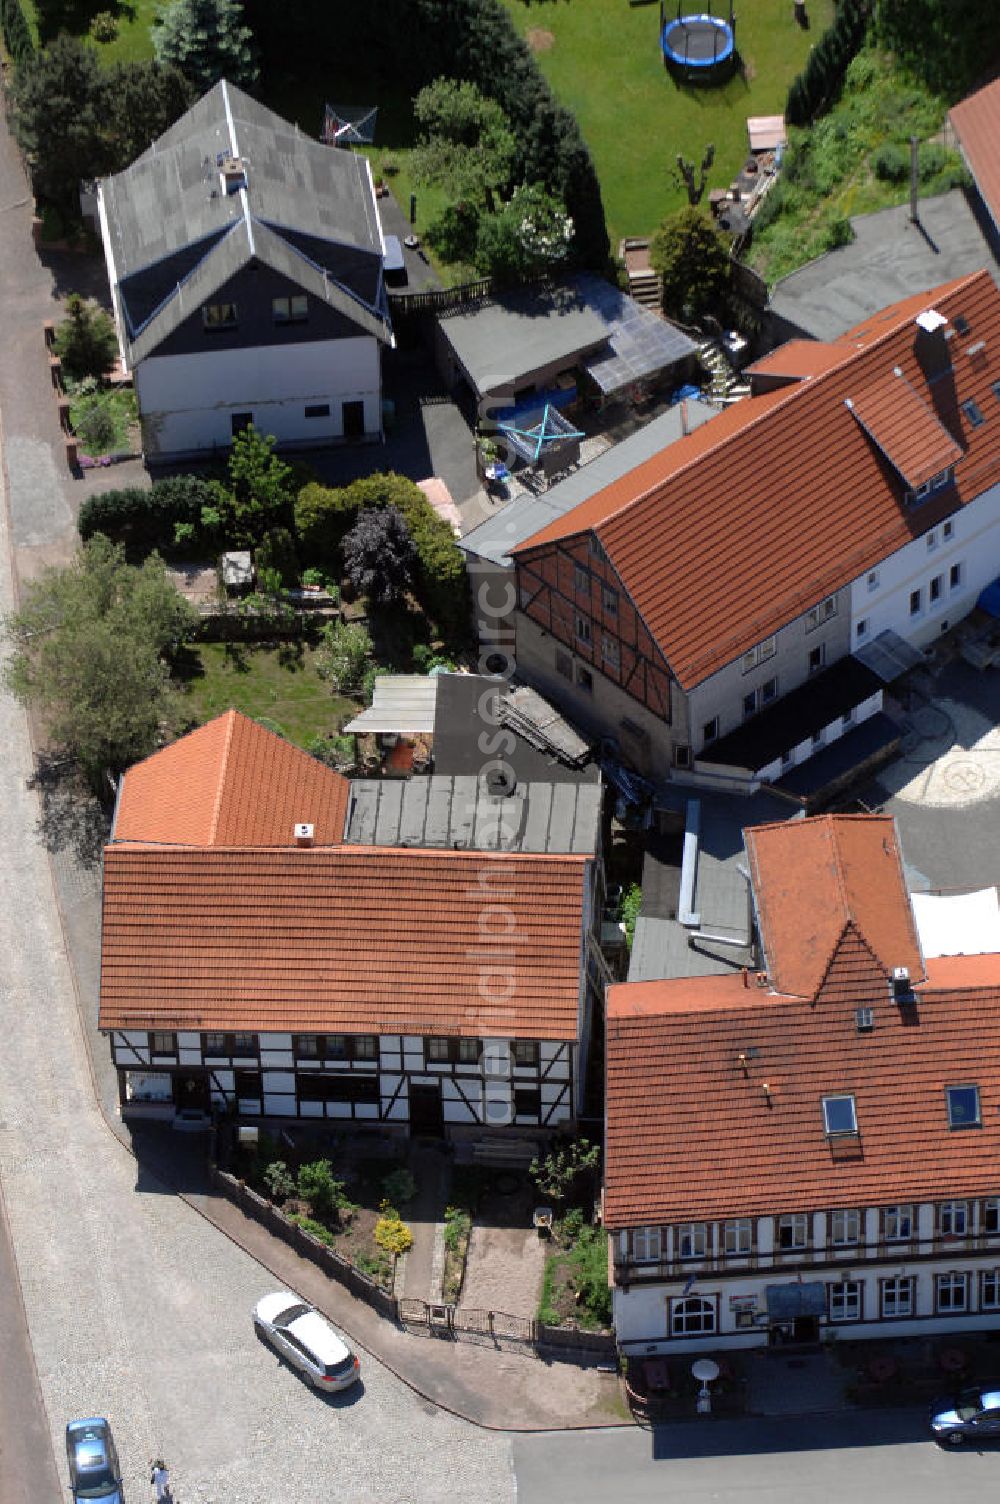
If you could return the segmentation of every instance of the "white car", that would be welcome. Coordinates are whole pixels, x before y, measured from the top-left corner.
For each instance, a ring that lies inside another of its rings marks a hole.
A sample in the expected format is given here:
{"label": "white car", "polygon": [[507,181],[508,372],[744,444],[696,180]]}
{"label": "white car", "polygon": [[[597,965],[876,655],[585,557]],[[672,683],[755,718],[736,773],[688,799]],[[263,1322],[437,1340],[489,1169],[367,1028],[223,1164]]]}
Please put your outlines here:
{"label": "white car", "polygon": [[253,1321],[258,1338],[268,1342],[318,1389],[329,1392],[346,1389],[360,1378],[360,1362],[320,1313],[290,1292],[282,1291],[266,1295],[254,1309]]}

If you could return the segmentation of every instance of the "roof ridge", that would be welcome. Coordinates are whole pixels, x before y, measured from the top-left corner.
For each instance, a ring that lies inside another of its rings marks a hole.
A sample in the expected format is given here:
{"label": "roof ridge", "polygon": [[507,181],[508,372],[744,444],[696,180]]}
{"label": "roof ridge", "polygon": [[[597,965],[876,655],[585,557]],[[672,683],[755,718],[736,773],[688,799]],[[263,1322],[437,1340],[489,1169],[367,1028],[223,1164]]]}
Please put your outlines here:
{"label": "roof ridge", "polygon": [[224,793],[226,789],[228,766],[238,713],[233,706],[224,715],[228,721],[219,771],[219,778],[209,830],[209,845],[214,844],[220,820]]}
{"label": "roof ridge", "polygon": [[[847,342],[852,330],[834,340],[813,342],[836,351],[843,345],[843,358],[836,361],[806,381],[797,380],[776,391],[745,399],[748,403],[769,398],[766,408],[740,427],[738,433],[743,434],[804,392],[819,390],[848,364],[872,356],[889,340],[897,336],[901,327],[914,320],[908,315],[901,314],[872,340],[861,346]],[[729,443],[735,435],[728,431],[706,447],[700,450],[668,475],[660,478],[585,529],[597,534],[613,520],[648,499],[669,481],[677,481],[692,465],[705,462],[714,453]],[[985,268],[927,291],[927,307],[933,306],[933,293],[949,298],[963,287],[990,275]],[[695,435],[689,434],[675,441],[676,445]],[[589,505],[595,498],[588,498],[576,506]],[[898,305],[911,302],[910,298],[897,300]],[[518,547],[530,546],[531,538]],[[575,507],[565,517],[571,519]],[[865,320],[853,328],[864,327]]]}

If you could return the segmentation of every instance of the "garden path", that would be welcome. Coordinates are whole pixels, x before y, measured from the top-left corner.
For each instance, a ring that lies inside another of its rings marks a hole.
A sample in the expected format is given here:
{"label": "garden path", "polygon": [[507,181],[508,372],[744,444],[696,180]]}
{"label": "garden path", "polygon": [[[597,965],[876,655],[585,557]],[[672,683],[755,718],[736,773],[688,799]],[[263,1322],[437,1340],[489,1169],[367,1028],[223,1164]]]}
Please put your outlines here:
{"label": "garden path", "polygon": [[531,1225],[529,1213],[518,1215],[523,1209],[519,1201],[495,1221],[485,1222],[476,1218],[470,1239],[461,1302],[467,1308],[501,1311],[513,1316],[534,1318],[537,1314],[542,1285],[546,1245]]}
{"label": "garden path", "polygon": [[419,1146],[411,1152],[409,1167],[417,1182],[418,1190],[414,1200],[401,1209],[414,1235],[413,1247],[407,1252],[401,1290],[398,1283],[396,1293],[434,1303],[440,1299],[444,1257],[443,1217],[450,1180],[450,1164],[442,1147],[436,1146]]}

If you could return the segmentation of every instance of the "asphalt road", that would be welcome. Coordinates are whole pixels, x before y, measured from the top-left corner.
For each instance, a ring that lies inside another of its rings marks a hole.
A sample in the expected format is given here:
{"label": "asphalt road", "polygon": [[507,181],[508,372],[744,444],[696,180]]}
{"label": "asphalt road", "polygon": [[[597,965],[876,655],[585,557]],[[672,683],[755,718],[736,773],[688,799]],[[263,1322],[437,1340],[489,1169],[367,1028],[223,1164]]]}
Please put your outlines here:
{"label": "asphalt road", "polygon": [[841,1415],[774,1420],[707,1421],[645,1430],[596,1431],[516,1438],[514,1452],[519,1504],[608,1504],[609,1500],[627,1500],[632,1504],[820,1504],[849,1499],[854,1504],[945,1504],[962,1498],[995,1498],[1000,1481],[1000,1447],[987,1453],[943,1451],[926,1438],[923,1412],[861,1412]]}

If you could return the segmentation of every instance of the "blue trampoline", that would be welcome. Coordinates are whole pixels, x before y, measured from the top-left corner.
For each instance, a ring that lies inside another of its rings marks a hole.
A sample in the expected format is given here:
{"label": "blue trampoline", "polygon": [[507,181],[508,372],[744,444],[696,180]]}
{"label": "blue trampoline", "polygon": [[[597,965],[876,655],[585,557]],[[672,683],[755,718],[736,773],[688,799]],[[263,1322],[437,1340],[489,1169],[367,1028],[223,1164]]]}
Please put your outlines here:
{"label": "blue trampoline", "polygon": [[665,64],[672,70],[693,81],[709,81],[726,75],[735,63],[735,19],[731,7],[729,20],[708,13],[681,15],[679,9],[675,20],[666,20],[661,2],[661,43]]}

